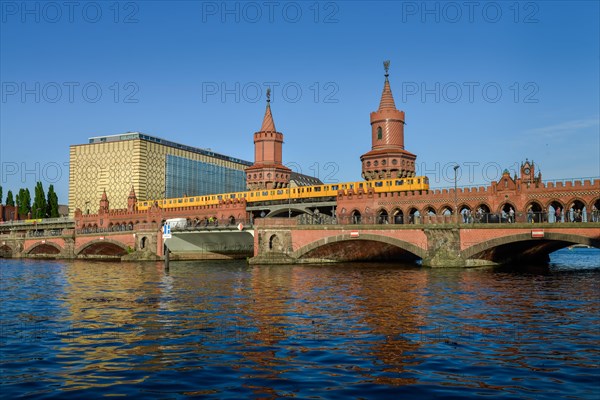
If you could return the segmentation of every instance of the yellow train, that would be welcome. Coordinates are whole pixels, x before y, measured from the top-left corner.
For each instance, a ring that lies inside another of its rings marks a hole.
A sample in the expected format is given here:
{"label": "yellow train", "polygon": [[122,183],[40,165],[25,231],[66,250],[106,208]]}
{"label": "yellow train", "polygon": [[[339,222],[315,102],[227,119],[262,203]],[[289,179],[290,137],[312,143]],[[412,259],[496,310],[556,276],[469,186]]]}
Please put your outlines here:
{"label": "yellow train", "polygon": [[281,201],[298,200],[304,201],[313,199],[318,200],[325,198],[336,198],[339,190],[345,191],[352,189],[356,192],[360,189],[367,191],[370,187],[377,193],[383,193],[424,190],[429,190],[428,178],[424,176],[388,179],[366,181],[328,184],[309,186],[294,187],[290,189],[286,188],[278,189],[268,189],[220,194],[203,195],[155,200],[137,201],[137,209],[143,211],[155,204],[162,208],[175,208],[197,206],[214,205],[226,200],[245,199],[247,203],[268,203]]}

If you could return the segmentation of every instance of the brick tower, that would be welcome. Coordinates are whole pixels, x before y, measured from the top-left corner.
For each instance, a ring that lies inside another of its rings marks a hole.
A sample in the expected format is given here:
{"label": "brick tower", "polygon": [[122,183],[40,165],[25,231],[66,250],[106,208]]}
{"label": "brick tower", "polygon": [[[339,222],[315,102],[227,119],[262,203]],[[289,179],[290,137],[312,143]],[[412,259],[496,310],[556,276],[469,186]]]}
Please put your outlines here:
{"label": "brick tower", "polygon": [[379,108],[376,112],[372,112],[370,116],[371,125],[372,149],[361,156],[362,168],[362,176],[366,180],[415,176],[415,165],[416,155],[404,150],[404,135],[405,113],[396,109],[389,82],[389,61],[384,61],[385,80]]}
{"label": "brick tower", "polygon": [[270,107],[270,89],[267,89],[267,104],[265,114],[260,131],[254,134],[255,159],[254,164],[246,169],[247,186],[249,190],[283,188],[289,185],[291,170],[282,164],[282,154],[283,134],[276,131]]}

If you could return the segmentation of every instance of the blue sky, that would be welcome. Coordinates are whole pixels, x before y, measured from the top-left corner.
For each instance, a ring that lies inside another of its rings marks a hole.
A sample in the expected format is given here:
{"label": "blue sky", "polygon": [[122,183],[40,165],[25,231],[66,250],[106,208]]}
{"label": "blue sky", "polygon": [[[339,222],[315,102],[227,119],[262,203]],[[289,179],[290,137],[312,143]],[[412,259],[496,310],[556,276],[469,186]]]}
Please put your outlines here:
{"label": "blue sky", "polygon": [[285,135],[284,160],[291,168],[329,182],[360,180],[360,155],[370,150],[369,113],[377,109],[384,81],[382,61],[391,59],[390,80],[397,107],[406,112],[405,146],[417,156],[418,173],[429,175],[433,186],[452,186],[454,163],[462,165],[459,185],[484,184],[498,178],[504,167],[514,171],[525,158],[534,159],[545,179],[600,176],[599,2],[364,2],[354,1],[310,2],[81,1],[77,3],[1,1],[0,37],[0,165],[4,199],[8,189],[34,188],[36,180],[55,185],[61,203],[67,203],[69,145],[86,143],[88,137],[138,131],[253,161],[252,135],[262,124],[267,84],[273,87],[272,109],[277,129]]}

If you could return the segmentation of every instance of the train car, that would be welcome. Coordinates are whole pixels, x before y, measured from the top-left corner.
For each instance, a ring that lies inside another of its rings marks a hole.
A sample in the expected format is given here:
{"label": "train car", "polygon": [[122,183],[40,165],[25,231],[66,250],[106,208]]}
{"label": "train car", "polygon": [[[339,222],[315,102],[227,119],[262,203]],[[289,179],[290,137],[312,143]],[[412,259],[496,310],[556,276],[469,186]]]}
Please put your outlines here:
{"label": "train car", "polygon": [[268,189],[240,192],[204,195],[156,200],[141,201],[137,202],[137,209],[143,212],[154,205],[166,209],[212,205],[216,205],[223,201],[244,199],[248,203],[254,205],[268,205],[290,200],[299,201],[320,201],[335,200],[340,190],[346,192],[350,190],[357,192],[362,189],[366,192],[371,189],[377,193],[384,193],[429,190],[428,178],[424,176],[407,178],[398,178],[378,180],[340,183],[277,189]]}

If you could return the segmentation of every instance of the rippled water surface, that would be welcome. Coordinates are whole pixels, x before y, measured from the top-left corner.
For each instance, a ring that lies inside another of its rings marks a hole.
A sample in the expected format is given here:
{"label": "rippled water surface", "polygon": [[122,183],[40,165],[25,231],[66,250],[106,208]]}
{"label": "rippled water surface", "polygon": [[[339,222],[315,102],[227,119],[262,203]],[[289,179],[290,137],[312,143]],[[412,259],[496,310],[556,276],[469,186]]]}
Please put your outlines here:
{"label": "rippled water surface", "polygon": [[549,268],[428,269],[386,264],[354,264],[315,266],[249,266],[244,262],[209,263],[187,262],[172,263],[169,273],[164,273],[162,264],[0,260],[1,276],[0,308],[1,334],[0,396],[68,399],[123,395],[140,398],[181,398],[192,396],[219,398],[395,398],[403,397],[442,398],[485,396],[512,398],[598,398],[600,353],[600,250],[579,249],[556,252]]}

